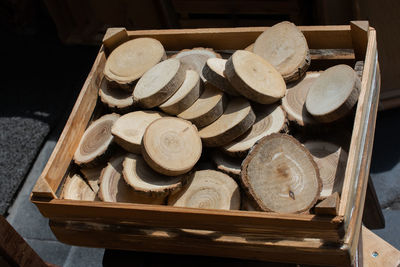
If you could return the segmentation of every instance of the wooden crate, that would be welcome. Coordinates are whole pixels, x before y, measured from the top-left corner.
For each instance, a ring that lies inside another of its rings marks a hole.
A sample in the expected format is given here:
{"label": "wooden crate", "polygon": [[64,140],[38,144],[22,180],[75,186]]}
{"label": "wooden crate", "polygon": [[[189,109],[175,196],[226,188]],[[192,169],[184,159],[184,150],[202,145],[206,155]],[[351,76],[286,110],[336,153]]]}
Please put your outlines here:
{"label": "wooden crate", "polygon": [[[43,216],[50,218],[50,227],[59,240],[67,244],[118,249],[245,258],[272,261],[341,266],[355,264],[356,255],[369,170],[373,142],[380,83],[380,76],[377,59],[376,31],[369,27],[367,22],[352,22],[350,26],[314,26],[300,27],[304,34],[311,49],[345,49],[351,53],[341,53],[325,56],[314,56],[312,66],[318,66],[322,61],[324,66],[363,59],[365,63],[359,100],[357,105],[344,183],[338,216],[324,216],[309,214],[280,214],[261,212],[213,210],[137,204],[78,201],[60,199],[59,195],[65,178],[71,168],[73,154],[84,131],[96,110],[98,89],[102,78],[107,53],[123,40],[147,36],[159,39],[167,50],[177,50],[193,47],[211,47],[218,50],[231,50],[242,49],[252,43],[267,28],[263,27],[213,29],[129,31],[114,29],[109,31],[56,146],[43,172],[39,178],[32,192],[31,201],[36,204]],[[180,229],[213,230],[213,234],[205,235],[185,232]]]}

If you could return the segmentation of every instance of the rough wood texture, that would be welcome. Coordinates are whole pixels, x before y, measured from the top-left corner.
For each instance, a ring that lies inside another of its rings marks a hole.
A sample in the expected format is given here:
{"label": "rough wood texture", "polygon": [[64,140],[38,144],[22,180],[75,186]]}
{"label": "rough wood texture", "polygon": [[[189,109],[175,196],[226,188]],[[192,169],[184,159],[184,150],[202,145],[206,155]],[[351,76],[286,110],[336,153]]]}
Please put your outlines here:
{"label": "rough wood texture", "polygon": [[80,171],[87,182],[94,192],[97,194],[97,193],[99,189],[100,177],[102,169],[106,166],[104,165],[98,165],[100,166],[90,167],[85,167],[80,169]]}
{"label": "rough wood texture", "polygon": [[234,178],[238,181],[240,177],[242,159],[234,158],[224,153],[221,153],[221,151],[215,150],[212,154],[212,159],[216,165],[219,170],[229,175]]}
{"label": "rough wood texture", "polygon": [[106,79],[103,79],[99,90],[99,96],[101,101],[113,111],[123,113],[125,113],[131,109],[133,104],[133,99],[131,93],[128,92],[124,90],[122,90],[118,88],[109,88],[108,83]]}
{"label": "rough wood texture", "polygon": [[338,214],[339,208],[340,199],[339,194],[338,192],[334,192],[334,193],[316,205],[314,209],[315,213],[315,214],[324,215],[332,215],[336,216]]}
{"label": "rough wood texture", "polygon": [[96,194],[86,182],[78,175],[75,175],[71,177],[68,177],[66,182],[64,186],[62,194],[64,199],[77,200],[79,200],[94,201],[96,197]]}
{"label": "rough wood texture", "polygon": [[276,102],[284,96],[286,91],[286,85],[282,77],[273,66],[261,57],[251,52],[243,50],[238,50],[228,60],[225,67],[225,74],[231,84],[236,90],[236,91],[252,101],[262,104],[270,104]]}
{"label": "rough wood texture", "polygon": [[208,59],[202,70],[202,73],[205,79],[212,84],[226,93],[230,95],[237,96],[239,95],[234,88],[229,82],[224,74],[225,68],[225,66],[227,61],[226,59],[216,58],[212,58]]}

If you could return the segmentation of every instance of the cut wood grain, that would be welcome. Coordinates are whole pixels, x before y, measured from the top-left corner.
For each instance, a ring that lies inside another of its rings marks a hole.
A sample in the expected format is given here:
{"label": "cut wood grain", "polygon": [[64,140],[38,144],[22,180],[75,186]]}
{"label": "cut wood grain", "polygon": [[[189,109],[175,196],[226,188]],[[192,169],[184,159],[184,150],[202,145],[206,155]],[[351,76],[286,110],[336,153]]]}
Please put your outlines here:
{"label": "cut wood grain", "polygon": [[96,193],[92,191],[91,187],[85,182],[83,178],[76,174],[71,177],[68,177],[63,189],[62,195],[64,199],[77,200],[79,200],[94,201],[96,197]]}
{"label": "cut wood grain", "polygon": [[202,70],[202,73],[205,79],[212,84],[226,93],[230,95],[237,96],[239,95],[234,88],[229,82],[225,76],[224,72],[225,70],[225,66],[227,61],[226,59],[218,58],[211,58],[209,59],[208,59]]}
{"label": "cut wood grain", "polygon": [[212,159],[216,165],[218,170],[219,170],[229,175],[234,178],[238,181],[240,177],[242,159],[232,157],[228,155],[217,150],[215,150],[212,154]]}
{"label": "cut wood grain", "polygon": [[355,63],[354,70],[357,74],[361,81],[362,79],[363,72],[364,66],[364,61],[358,61]]}
{"label": "cut wood grain", "polygon": [[170,196],[168,200],[168,205],[179,207],[186,207],[199,208],[214,209],[237,210],[240,208],[240,192],[237,183],[230,177],[224,173],[212,170],[202,170],[194,172],[194,177],[189,182],[188,186],[183,190]]}
{"label": "cut wood grain", "polygon": [[84,167],[80,169],[80,171],[87,182],[94,192],[97,194],[99,189],[100,177],[102,170],[105,166],[103,164],[98,166],[92,167]]}
{"label": "cut wood grain", "polygon": [[315,214],[324,215],[332,215],[334,216],[338,214],[340,199],[339,194],[338,192],[334,192],[333,194],[329,196],[325,199],[316,205],[314,209]]}
{"label": "cut wood grain", "polygon": [[250,152],[242,164],[241,176],[243,185],[249,196],[256,206],[262,210],[283,213],[299,213],[307,211],[315,204],[321,192],[322,184],[317,166],[309,152],[297,140],[290,136],[285,134],[272,134],[260,140],[257,144]]}
{"label": "cut wood grain", "polygon": [[177,91],[165,102],[159,106],[163,111],[167,113],[172,115],[176,115],[180,113],[190,107],[200,96],[202,92],[202,83],[199,75],[196,71],[192,70],[187,70],[186,73],[185,79],[183,83]]}
{"label": "cut wood grain", "polygon": [[227,145],[221,148],[223,151],[228,154],[235,157],[242,157],[246,156],[250,148],[259,140],[264,137],[273,133],[278,133],[285,130],[287,126],[285,114],[281,106],[275,105],[271,105],[261,109],[255,111],[256,118],[255,122],[249,130],[244,134]]}
{"label": "cut wood grain", "polygon": [[142,154],[145,160],[150,166],[154,170],[159,173],[169,176],[181,175],[190,171],[200,158],[202,151],[202,144],[196,127],[191,122],[178,118],[170,117],[166,117],[153,121],[147,128],[144,134],[142,144]]}
{"label": "cut wood grain", "polygon": [[225,95],[222,91],[207,82],[204,87],[204,91],[196,101],[190,107],[179,114],[177,116],[183,119],[189,120],[199,128],[201,128],[210,124],[219,118],[223,113],[226,105],[227,99]]}
{"label": "cut wood grain", "polygon": [[182,63],[177,59],[169,59],[159,63],[146,72],[138,81],[133,92],[134,102],[145,108],[152,108],[158,106],[166,101],[178,90],[185,80],[186,71]]}
{"label": "cut wood grain", "polygon": [[351,67],[341,64],[343,65],[337,65],[326,70],[314,81],[310,87],[306,100],[306,107],[308,112],[317,120],[325,123],[332,122],[341,118],[348,114],[357,102],[359,94],[361,83],[355,71]]}
{"label": "cut wood grain", "polygon": [[254,113],[251,107],[249,102],[245,99],[241,97],[235,97],[230,100],[224,113],[216,121],[200,130],[199,134],[204,145],[210,147],[222,146],[229,143],[247,131],[254,123],[256,118]]}
{"label": "cut wood grain", "polygon": [[106,157],[111,148],[111,145],[113,140],[113,136],[111,133],[111,127],[120,116],[114,113],[105,115],[93,122],[86,130],[81,138],[80,142],[75,152],[74,156],[74,160],[76,164],[81,165],[95,165]]}
{"label": "cut wood grain", "polygon": [[283,77],[286,82],[291,82],[300,79],[306,72],[311,62],[310,55],[306,39],[302,32],[292,23],[286,21],[274,25],[266,30],[257,38],[254,44],[253,52],[261,56],[276,68]]}
{"label": "cut wood grain", "polygon": [[138,79],[147,71],[166,57],[164,48],[158,40],[151,38],[136,38],[122,44],[112,51],[107,60],[104,70],[104,74],[106,79],[119,85],[123,89],[131,91],[132,89],[131,83]]}
{"label": "cut wood grain", "polygon": [[129,152],[139,154],[141,153],[141,144],[144,133],[148,125],[157,119],[161,118],[165,116],[163,113],[154,111],[136,111],[124,115],[119,118],[114,124],[111,129],[111,133],[115,136],[114,137],[115,142]]}
{"label": "cut wood grain", "polygon": [[281,75],[273,66],[260,56],[248,51],[242,50],[238,50],[228,60],[225,67],[225,74],[228,80],[238,93],[255,102],[262,104],[270,104],[276,102],[284,96],[286,91],[286,85]]}
{"label": "cut wood grain", "polygon": [[133,99],[131,93],[116,87],[112,88],[109,88],[108,83],[106,79],[103,79],[100,86],[99,92],[99,96],[102,103],[109,107],[112,111],[116,112],[125,113],[129,111],[132,107],[133,103]]}

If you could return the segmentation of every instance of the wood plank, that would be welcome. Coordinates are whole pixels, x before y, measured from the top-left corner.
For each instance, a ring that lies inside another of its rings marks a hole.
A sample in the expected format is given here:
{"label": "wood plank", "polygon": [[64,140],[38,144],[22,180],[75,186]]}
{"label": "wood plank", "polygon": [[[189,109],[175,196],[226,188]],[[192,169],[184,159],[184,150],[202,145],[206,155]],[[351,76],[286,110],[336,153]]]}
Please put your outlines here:
{"label": "wood plank", "polygon": [[316,214],[325,215],[337,215],[338,213],[340,198],[339,199],[339,194],[338,192],[334,192],[334,193],[319,203],[318,203],[314,209]]}
{"label": "wood plank", "polygon": [[381,229],[385,228],[385,221],[379,201],[377,197],[374,185],[371,176],[369,176],[367,189],[364,207],[363,217],[362,221],[365,226],[369,229]]}
{"label": "wood plank", "polygon": [[102,42],[106,51],[107,55],[111,53],[116,47],[125,42],[128,40],[128,36],[127,32],[125,28],[121,27],[122,28],[108,28],[105,34]]}
{"label": "wood plank", "polygon": [[350,22],[352,41],[356,58],[357,62],[359,60],[364,60],[366,52],[368,41],[368,32],[369,26],[368,21],[352,21]]}

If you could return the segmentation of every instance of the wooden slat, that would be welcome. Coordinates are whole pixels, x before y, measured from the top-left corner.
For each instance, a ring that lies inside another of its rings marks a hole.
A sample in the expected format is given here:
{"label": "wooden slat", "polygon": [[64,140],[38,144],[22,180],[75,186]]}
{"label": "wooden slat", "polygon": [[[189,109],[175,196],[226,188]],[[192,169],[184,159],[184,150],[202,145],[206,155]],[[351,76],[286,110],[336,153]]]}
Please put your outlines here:
{"label": "wooden slat", "polygon": [[367,45],[368,43],[368,32],[369,26],[368,21],[352,21],[350,22],[352,41],[356,58],[357,61],[364,60],[366,52]]}

